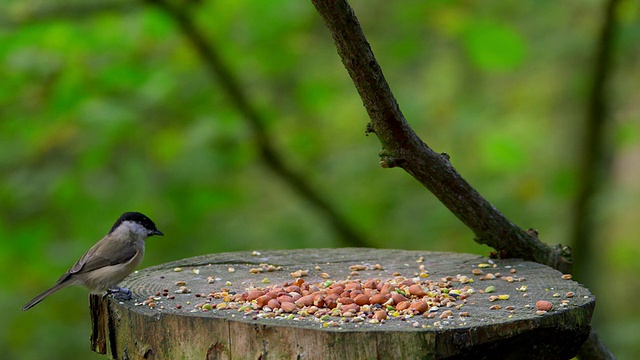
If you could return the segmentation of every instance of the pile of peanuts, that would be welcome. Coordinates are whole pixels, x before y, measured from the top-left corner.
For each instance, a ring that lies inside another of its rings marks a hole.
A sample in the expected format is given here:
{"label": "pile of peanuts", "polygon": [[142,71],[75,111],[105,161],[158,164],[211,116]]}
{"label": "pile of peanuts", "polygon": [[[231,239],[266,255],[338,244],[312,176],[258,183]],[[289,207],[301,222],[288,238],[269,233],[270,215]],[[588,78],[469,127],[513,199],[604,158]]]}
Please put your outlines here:
{"label": "pile of peanuts", "polygon": [[[466,298],[475,291],[466,283],[470,283],[468,277],[459,275],[442,278],[438,281],[419,278],[408,279],[399,277],[383,281],[379,279],[332,281],[328,280],[322,283],[313,284],[298,278],[294,281],[263,288],[254,288],[240,294],[231,295],[223,290],[219,292],[212,292],[209,296],[216,299],[223,299],[223,303],[216,305],[216,309],[238,309],[246,313],[259,312],[255,317],[267,317],[285,314],[308,315],[323,319],[329,316],[338,316],[358,322],[367,319],[374,323],[383,321],[390,317],[423,315],[429,318],[434,318],[440,309],[445,308],[439,315],[440,319],[445,319],[454,315],[452,309],[460,309],[466,302]],[[460,312],[458,316],[468,316],[467,312]]]}

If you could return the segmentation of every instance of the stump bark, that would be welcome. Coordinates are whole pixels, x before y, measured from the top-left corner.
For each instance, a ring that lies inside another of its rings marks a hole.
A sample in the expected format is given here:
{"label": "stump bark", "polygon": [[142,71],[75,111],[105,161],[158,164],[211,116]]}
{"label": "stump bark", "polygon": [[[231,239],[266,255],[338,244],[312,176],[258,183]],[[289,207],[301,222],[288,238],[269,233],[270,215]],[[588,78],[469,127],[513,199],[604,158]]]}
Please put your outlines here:
{"label": "stump bark", "polygon": [[[185,259],[141,270],[126,278],[121,285],[133,290],[133,300],[122,302],[94,295],[90,296],[93,350],[115,359],[480,359],[484,358],[519,359],[571,359],[589,335],[591,318],[596,298],[585,288],[550,267],[517,259],[493,260],[477,255],[439,252],[345,248],[222,253]],[[472,290],[461,307],[432,309],[435,318],[428,318],[423,314],[392,316],[377,324],[369,318],[360,323],[337,316],[318,318],[312,315],[282,314],[216,308],[224,299],[211,299],[212,310],[206,310],[207,295],[225,288],[232,294],[245,292],[250,288],[278,285],[295,280],[290,274],[298,270],[307,270],[306,282],[322,285],[347,279],[427,279],[438,280],[468,278],[473,280],[465,284]],[[537,300],[548,300],[554,307],[546,313],[538,313]],[[254,274],[249,270],[258,268],[261,264],[274,265],[275,271]],[[440,314],[451,309],[453,316],[441,319]],[[184,282],[188,293],[177,293]],[[490,297],[498,295],[509,296],[505,301]],[[484,280],[490,272],[496,279]],[[484,293],[490,285],[496,291]],[[150,298],[154,305],[145,304]]]}

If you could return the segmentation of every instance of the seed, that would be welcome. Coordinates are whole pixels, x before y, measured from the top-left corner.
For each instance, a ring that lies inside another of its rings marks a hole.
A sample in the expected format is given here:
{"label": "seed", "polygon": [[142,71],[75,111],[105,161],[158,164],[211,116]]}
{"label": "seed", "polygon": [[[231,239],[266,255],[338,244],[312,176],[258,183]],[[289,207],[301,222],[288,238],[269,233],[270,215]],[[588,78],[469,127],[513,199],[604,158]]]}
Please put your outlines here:
{"label": "seed", "polygon": [[356,304],[361,306],[362,305],[369,304],[369,296],[365,294],[358,294],[354,299],[354,300]]}
{"label": "seed", "polygon": [[369,299],[369,303],[372,304],[384,304],[390,297],[390,295],[380,294],[375,294]]}
{"label": "seed", "polygon": [[331,285],[329,289],[329,294],[335,294],[339,295],[343,293],[341,292],[344,292],[344,288],[343,286],[334,284],[335,285]]}
{"label": "seed", "polygon": [[490,306],[489,310],[499,310],[501,308],[500,305],[494,305]]}
{"label": "seed", "polygon": [[248,271],[252,274],[258,274],[264,271],[264,269],[262,268],[252,268]]}
{"label": "seed", "polygon": [[373,319],[380,321],[387,319],[387,314],[385,310],[378,310],[374,312]]}
{"label": "seed", "polygon": [[313,305],[321,308],[324,307],[324,299],[325,295],[323,294],[316,294],[313,299]]}
{"label": "seed", "polygon": [[362,288],[361,283],[358,281],[350,281],[352,282],[348,282],[345,286],[345,290],[361,290]]}
{"label": "seed", "polygon": [[429,308],[428,304],[424,301],[420,300],[411,304],[409,307],[409,309],[419,313],[422,313],[428,310]]}
{"label": "seed", "polygon": [[179,287],[181,286],[185,286],[186,284],[186,282],[184,281],[178,281],[174,284]]}
{"label": "seed", "polygon": [[276,309],[280,308],[280,302],[276,299],[272,299],[268,301],[267,306],[272,309]]}
{"label": "seed", "polygon": [[502,277],[502,279],[510,283],[514,282],[516,280],[511,276],[504,276],[506,277]]}
{"label": "seed", "polygon": [[353,265],[349,266],[349,269],[352,271],[357,271],[366,270],[369,268],[365,265],[357,264],[358,265]]}
{"label": "seed", "polygon": [[483,272],[481,269],[475,268],[472,270],[472,274],[478,276],[484,273]]}
{"label": "seed", "polygon": [[396,305],[396,310],[401,311],[409,308],[411,304],[411,302],[409,301],[402,301]]}
{"label": "seed", "polygon": [[540,300],[536,302],[536,306],[539,310],[546,311],[544,312],[551,310],[553,306],[549,301],[544,300]]}
{"label": "seed", "polygon": [[396,304],[396,305],[401,302],[409,300],[406,297],[395,292],[394,291],[391,295],[391,297],[393,300],[394,304]]}
{"label": "seed", "polygon": [[511,268],[510,271],[511,274],[515,274],[517,271],[515,268]]}
{"label": "seed", "polygon": [[339,301],[340,301],[341,304],[346,305],[355,303],[355,300],[351,298],[347,297],[341,297]]}
{"label": "seed", "polygon": [[538,315],[543,315],[547,313],[547,311],[541,310],[537,310],[536,313]]}
{"label": "seed", "polygon": [[572,275],[570,274],[563,274],[562,277],[562,279],[567,280],[568,280],[572,279]]}
{"label": "seed", "polygon": [[461,317],[468,317],[470,316],[469,313],[470,312],[462,312],[458,315]]}
{"label": "seed", "polygon": [[484,278],[486,280],[492,280],[496,278],[496,276],[495,275],[491,273],[487,273]]}
{"label": "seed", "polygon": [[340,307],[340,310],[344,312],[350,311],[351,312],[355,313],[359,311],[361,307],[356,304],[348,304]]}
{"label": "seed", "polygon": [[284,312],[289,313],[293,312],[296,308],[296,306],[294,303],[290,302],[284,302],[280,304],[280,307]]}
{"label": "seed", "polygon": [[177,304],[176,307],[177,309],[181,309],[182,307],[182,305],[181,304]]}
{"label": "seed", "polygon": [[393,285],[389,283],[384,283],[380,290],[381,294],[390,294],[392,290],[396,289],[395,288],[394,285]]}
{"label": "seed", "polygon": [[250,291],[249,291],[247,296],[246,299],[247,301],[251,301],[256,299],[261,296],[264,295],[264,291],[258,290],[252,290]]}
{"label": "seed", "polygon": [[452,316],[453,316],[453,312],[450,310],[446,310],[440,315],[440,319],[446,319]]}
{"label": "seed", "polygon": [[484,290],[485,292],[486,293],[492,293],[496,291],[495,286],[491,285],[493,286],[489,286]]}
{"label": "seed", "polygon": [[291,292],[297,293],[301,293],[301,290],[299,286],[295,285],[286,286],[284,290],[289,293],[293,293]]}
{"label": "seed", "polygon": [[327,308],[333,309],[337,307],[337,305],[338,295],[334,294],[330,294],[324,298],[324,303]]}
{"label": "seed", "polygon": [[183,270],[181,268],[177,267],[172,270],[175,272],[180,272]]}
{"label": "seed", "polygon": [[308,275],[308,271],[306,270],[300,270],[302,269],[295,271],[289,274],[293,277],[296,278],[298,278],[303,277]]}
{"label": "seed", "polygon": [[421,297],[425,296],[426,294],[422,286],[418,284],[414,284],[410,286],[409,287],[409,293],[416,296]]}
{"label": "seed", "polygon": [[257,305],[261,308],[267,305],[269,301],[269,300],[273,299],[268,295],[262,295],[255,299]]}
{"label": "seed", "polygon": [[564,295],[568,298],[573,298],[575,294],[573,293],[575,292],[570,292],[572,291],[568,292]]}
{"label": "seed", "polygon": [[313,294],[309,295],[303,296],[301,298],[296,301],[295,300],[295,304],[299,307],[302,307],[309,306],[313,305],[315,295]]}
{"label": "seed", "polygon": [[374,279],[367,279],[362,286],[362,288],[367,289],[373,289],[377,288],[377,281]]}

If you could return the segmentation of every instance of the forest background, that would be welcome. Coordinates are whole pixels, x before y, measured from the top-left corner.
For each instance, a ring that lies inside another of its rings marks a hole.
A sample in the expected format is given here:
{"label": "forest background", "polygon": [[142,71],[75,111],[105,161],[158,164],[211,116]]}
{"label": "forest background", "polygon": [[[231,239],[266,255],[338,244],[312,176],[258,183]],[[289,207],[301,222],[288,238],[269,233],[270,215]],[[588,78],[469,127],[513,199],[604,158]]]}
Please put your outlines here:
{"label": "forest background", "polygon": [[[335,50],[330,35],[310,2],[297,0],[172,1],[186,11],[220,57],[257,114],[278,160],[297,173],[334,212],[330,218],[267,162],[254,129],[167,13],[149,3],[118,0],[48,2],[7,0],[0,4],[0,286],[0,345],[3,359],[101,359],[89,350],[90,327],[85,289],[64,289],[25,314],[19,308],[33,296],[48,287],[126,211],[140,211],[150,216],[167,236],[149,240],[143,267],[192,256],[225,251],[345,246],[349,244],[334,225],[337,216],[366,246],[486,254],[492,249],[472,242],[473,234],[415,180],[400,170],[381,169],[377,155],[381,147],[374,136],[364,136],[368,116]],[[543,242],[571,244],[585,128],[598,39],[604,16],[605,1],[524,1],[406,0],[402,1],[352,0],[352,4],[397,100],[411,126],[435,151],[448,153],[454,166],[482,194],[520,227],[537,229]],[[620,2],[615,13],[617,24],[607,91],[606,161],[592,209],[594,255],[580,265],[591,270],[588,278],[580,279],[598,298],[593,324],[609,348],[622,360],[640,357],[640,315],[633,300],[640,294],[640,240],[635,228],[640,212],[640,4],[629,0]]]}

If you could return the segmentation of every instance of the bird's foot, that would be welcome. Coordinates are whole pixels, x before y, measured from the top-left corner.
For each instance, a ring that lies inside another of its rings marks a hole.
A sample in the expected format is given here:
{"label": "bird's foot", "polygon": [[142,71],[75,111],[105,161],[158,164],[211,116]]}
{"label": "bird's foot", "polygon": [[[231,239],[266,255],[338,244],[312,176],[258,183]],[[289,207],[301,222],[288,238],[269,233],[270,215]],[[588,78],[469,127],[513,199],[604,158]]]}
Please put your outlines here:
{"label": "bird's foot", "polygon": [[129,289],[122,287],[116,287],[118,288],[108,289],[105,295],[104,294],[105,297],[110,294],[114,294],[114,298],[121,301],[130,300],[132,297],[132,293]]}

